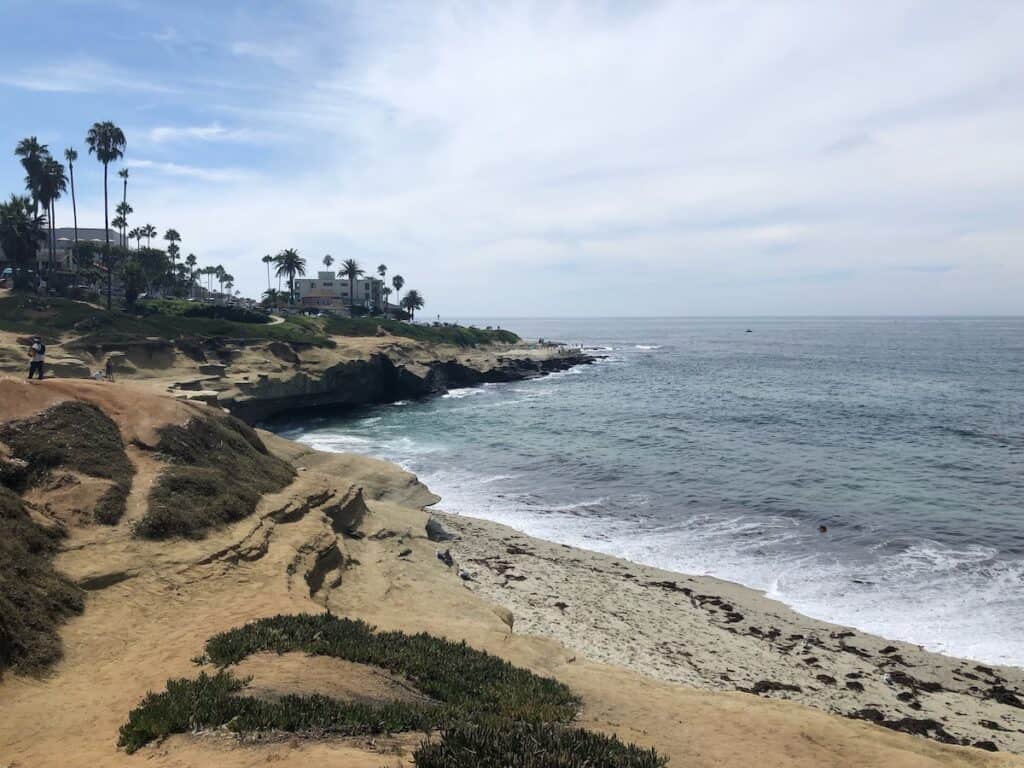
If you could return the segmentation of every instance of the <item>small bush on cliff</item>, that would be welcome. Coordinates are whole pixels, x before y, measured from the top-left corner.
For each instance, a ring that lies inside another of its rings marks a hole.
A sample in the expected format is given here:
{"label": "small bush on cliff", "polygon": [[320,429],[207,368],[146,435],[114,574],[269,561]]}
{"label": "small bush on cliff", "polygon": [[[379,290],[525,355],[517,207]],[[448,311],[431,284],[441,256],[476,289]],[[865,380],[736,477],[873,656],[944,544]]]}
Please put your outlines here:
{"label": "small bush on cliff", "polygon": [[58,529],[47,529],[33,522],[18,495],[4,486],[0,486],[0,672],[7,667],[26,672],[35,672],[60,659],[63,653],[57,627],[68,617],[83,611],[82,591],[53,569],[50,559],[63,533]]}
{"label": "small bush on cliff", "polygon": [[253,513],[262,494],[279,490],[293,480],[294,471],[289,464],[271,455],[254,430],[233,417],[217,414],[204,414],[191,419],[185,426],[169,425],[158,430],[159,440],[157,450],[171,465],[161,473],[150,492],[148,510],[136,526],[137,536],[158,539],[176,536],[200,537],[210,528],[238,520]]}
{"label": "small bush on cliff", "polygon": [[431,343],[448,344],[465,347],[485,345],[497,343],[516,343],[521,341],[520,337],[510,331],[502,330],[486,330],[455,325],[439,326],[430,326],[416,325],[390,319],[368,317],[356,318],[346,318],[331,316],[325,322],[325,329],[327,333],[340,336],[375,336],[380,328],[392,335]]}
{"label": "small bush on cliff", "polygon": [[135,469],[128,459],[118,426],[97,407],[77,400],[60,403],[33,417],[0,424],[0,441],[8,446],[12,456],[27,463],[24,475],[11,484],[19,489],[40,483],[55,470],[64,469],[114,482],[101,499],[93,515],[100,523],[114,525],[121,519]]}

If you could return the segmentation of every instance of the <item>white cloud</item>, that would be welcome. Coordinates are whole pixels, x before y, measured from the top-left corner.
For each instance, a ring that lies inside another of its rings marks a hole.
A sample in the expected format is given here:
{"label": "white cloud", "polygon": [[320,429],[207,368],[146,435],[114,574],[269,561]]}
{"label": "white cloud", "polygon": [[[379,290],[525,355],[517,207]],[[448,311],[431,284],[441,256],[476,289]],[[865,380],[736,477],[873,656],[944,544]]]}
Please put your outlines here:
{"label": "white cloud", "polygon": [[78,93],[107,93],[127,91],[157,93],[173,93],[175,88],[138,76],[129,71],[117,68],[89,56],[75,59],[24,68],[7,74],[0,74],[0,83],[30,91]]}
{"label": "white cloud", "polygon": [[247,128],[227,128],[216,122],[207,125],[191,126],[157,126],[148,130],[146,137],[150,143],[165,143],[191,141],[210,142],[253,142],[259,139],[256,132]]}
{"label": "white cloud", "polygon": [[[1016,34],[1024,21],[1024,6],[992,5],[981,14],[956,4],[662,2],[602,11],[592,3],[463,5],[389,5],[389,13],[325,17],[298,38],[247,39],[230,47],[237,57],[266,57],[286,70],[259,101],[230,105],[245,131],[272,132],[282,138],[258,185],[242,173],[151,163],[153,170],[217,182],[217,189],[161,189],[151,203],[199,244],[197,254],[226,263],[251,294],[262,288],[259,255],[293,245],[314,261],[326,252],[397,266],[429,298],[429,314],[616,314],[625,284],[631,299],[621,312],[680,313],[962,312],[1017,311],[1024,284],[1020,200],[1024,199],[1024,109],[1019,108],[1024,55]],[[226,141],[232,130],[213,124],[153,129],[152,141]],[[905,266],[942,264],[934,273]]]}
{"label": "white cloud", "polygon": [[207,182],[224,183],[243,182],[247,183],[255,180],[255,173],[244,169],[230,168],[207,168],[168,162],[162,162],[145,159],[132,159],[129,164],[132,168],[149,170],[161,174],[194,179]]}

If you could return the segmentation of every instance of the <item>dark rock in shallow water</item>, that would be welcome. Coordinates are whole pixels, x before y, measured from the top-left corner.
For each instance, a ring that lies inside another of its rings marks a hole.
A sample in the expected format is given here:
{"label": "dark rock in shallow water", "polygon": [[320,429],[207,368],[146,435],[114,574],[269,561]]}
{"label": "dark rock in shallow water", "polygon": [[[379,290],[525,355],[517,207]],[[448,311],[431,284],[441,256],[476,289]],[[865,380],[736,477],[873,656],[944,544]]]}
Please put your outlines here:
{"label": "dark rock in shallow water", "polygon": [[864,688],[863,684],[855,681],[848,681],[846,684],[846,688],[853,691],[858,692],[863,692]]}
{"label": "dark rock in shallow water", "polygon": [[776,681],[762,680],[756,683],[752,688],[748,689],[741,688],[742,691],[759,695],[766,693],[778,691],[793,692],[801,692],[802,690],[800,686],[782,683]]}
{"label": "dark rock in shallow water", "polygon": [[992,752],[996,752],[999,751],[995,743],[989,740],[975,741],[972,746],[981,749]]}
{"label": "dark rock in shallow water", "polygon": [[433,542],[441,542],[455,540],[456,536],[447,531],[440,522],[433,518],[429,518],[426,524],[426,531],[428,539]]}
{"label": "dark rock in shallow water", "polygon": [[1024,709],[1024,701],[1021,700],[1019,692],[1007,688],[1001,685],[995,685],[986,694],[986,698],[993,699],[998,702],[1005,705],[1014,707]]}

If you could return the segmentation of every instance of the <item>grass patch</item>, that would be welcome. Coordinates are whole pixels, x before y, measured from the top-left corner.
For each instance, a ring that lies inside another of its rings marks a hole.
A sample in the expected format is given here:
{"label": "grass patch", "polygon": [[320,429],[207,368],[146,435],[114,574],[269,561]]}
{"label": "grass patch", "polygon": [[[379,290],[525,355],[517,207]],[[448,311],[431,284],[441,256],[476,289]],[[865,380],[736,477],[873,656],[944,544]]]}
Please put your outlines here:
{"label": "grass patch", "polygon": [[219,666],[234,664],[254,653],[265,651],[280,653],[297,651],[340,658],[353,662],[379,667],[407,678],[423,693],[454,708],[463,708],[477,716],[492,716],[518,721],[569,721],[578,712],[579,700],[566,686],[550,678],[543,678],[463,643],[454,643],[425,634],[408,635],[401,632],[377,632],[367,624],[326,614],[317,615],[302,614],[264,619],[211,638],[206,645],[206,653],[211,662]]}
{"label": "grass patch", "polygon": [[409,338],[420,341],[468,347],[500,343],[517,343],[521,340],[519,336],[507,330],[489,330],[453,325],[443,326],[429,326],[415,325],[392,319],[366,317],[348,318],[329,316],[324,321],[324,329],[328,334],[340,336],[375,336],[381,327],[391,335]]}
{"label": "grass patch", "polygon": [[[138,342],[154,337],[174,341],[186,341],[197,343],[218,338],[270,340],[328,346],[332,343],[323,332],[321,326],[309,318],[290,317],[280,324],[241,322],[225,317],[188,316],[187,309],[179,309],[178,305],[184,305],[200,315],[206,312],[201,305],[185,302],[153,302],[159,305],[156,312],[141,316],[117,310],[108,311],[86,304],[58,298],[45,298],[22,294],[13,294],[0,300],[0,330],[24,334],[38,334],[51,344],[58,342],[63,336],[75,337],[69,347],[90,350],[99,350],[106,346]],[[159,311],[164,303],[168,311]]]}
{"label": "grass patch", "polygon": [[246,682],[222,671],[212,676],[203,673],[195,680],[183,679],[169,680],[165,691],[147,695],[120,729],[119,745],[131,753],[153,740],[175,733],[187,732],[194,729],[226,726],[236,732],[272,731],[299,732],[345,736],[367,735],[412,730],[429,730],[441,724],[437,708],[399,702],[378,706],[346,702],[318,695],[308,696],[290,695],[271,701],[236,695],[244,689]]}
{"label": "grass patch", "polygon": [[60,403],[33,417],[0,424],[0,441],[8,446],[12,456],[28,463],[22,475],[9,483],[20,489],[37,484],[58,469],[70,470],[94,477],[111,480],[114,484],[104,495],[94,511],[94,517],[101,523],[113,525],[121,519],[135,470],[128,457],[117,425],[97,407],[76,400]]}
{"label": "grass patch", "polygon": [[652,749],[645,750],[630,744],[626,745],[615,737],[555,724],[521,724],[479,725],[463,723],[444,731],[441,741],[423,744],[414,755],[416,768],[597,768],[661,768],[668,762]]}
{"label": "grass patch", "polygon": [[160,474],[150,492],[148,509],[136,526],[136,534],[146,538],[159,539],[177,536],[198,538],[211,528],[241,519],[253,513],[262,494],[279,490],[293,480],[294,470],[290,465],[270,454],[254,430],[235,418],[224,415],[205,415],[193,417],[185,426],[169,425],[158,430],[157,450],[171,465]]}
{"label": "grass patch", "polygon": [[81,613],[84,605],[81,589],[54,570],[50,559],[64,533],[58,529],[46,529],[33,522],[18,495],[4,486],[0,486],[0,671],[9,666],[20,672],[36,673],[61,658],[62,649],[58,631],[60,624],[70,616]]}
{"label": "grass patch", "polygon": [[436,703],[397,702],[375,705],[341,701],[329,697],[288,695],[272,702],[240,695],[246,684],[223,669],[213,676],[202,673],[197,680],[170,680],[165,691],[147,695],[120,730],[119,744],[131,752],[155,739],[200,728],[227,727],[236,732],[278,731],[309,734],[360,735],[441,729],[441,742],[425,742],[413,756],[420,768],[594,768],[661,768],[666,762],[652,751],[625,745],[617,739],[566,726],[581,706],[578,697],[563,683],[533,674],[485,652],[421,633],[379,632],[363,622],[331,616],[303,614],[262,619],[208,639],[204,660],[224,668],[258,652],[298,652],[342,658],[352,662],[376,666],[405,677]]}

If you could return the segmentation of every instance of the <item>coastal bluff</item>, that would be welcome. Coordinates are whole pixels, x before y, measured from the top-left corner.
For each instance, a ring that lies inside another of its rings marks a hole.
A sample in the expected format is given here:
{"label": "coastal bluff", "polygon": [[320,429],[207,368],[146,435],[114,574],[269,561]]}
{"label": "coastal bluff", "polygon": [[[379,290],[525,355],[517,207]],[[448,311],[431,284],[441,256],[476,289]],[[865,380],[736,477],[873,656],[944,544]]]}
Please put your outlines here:
{"label": "coastal bluff", "polygon": [[[160,692],[167,682],[214,671],[203,652],[209,639],[260,619],[305,614],[361,620],[386,632],[422,633],[457,641],[567,686],[581,699],[573,725],[656,750],[674,766],[921,766],[1007,766],[1024,764],[1014,755],[945,744],[781,700],[734,692],[700,690],[661,680],[585,655],[573,646],[523,630],[521,616],[467,586],[464,576],[437,556],[449,546],[428,531],[429,509],[440,500],[412,475],[391,464],[351,454],[326,454],[246,426],[215,408],[150,391],[142,382],[24,381],[0,377],[0,421],[6,497],[25,525],[53,532],[48,557],[63,586],[81,596],[76,608],[53,623],[58,650],[41,673],[7,668],[0,679],[0,765],[220,766],[337,764],[362,768],[410,765],[425,735],[412,731],[370,736],[342,736],[321,732],[240,734],[229,728],[187,728],[143,746],[133,755],[118,747],[118,732],[148,692]],[[367,665],[285,650],[253,654],[238,665],[249,695],[271,701],[294,695],[323,695],[360,700],[422,700],[407,682]],[[482,525],[463,532],[478,552],[501,554],[509,532]],[[48,429],[60,451],[35,453],[22,434]],[[689,623],[677,642],[707,645],[716,635]],[[122,502],[116,519],[96,514],[111,487]],[[584,553],[552,545],[570,562]],[[481,566],[461,560],[456,564],[478,572]]]}
{"label": "coastal bluff", "polygon": [[125,315],[112,319],[86,305],[58,300],[4,299],[0,300],[0,372],[17,377],[25,374],[27,345],[33,333],[41,332],[47,344],[47,375],[63,379],[86,379],[110,362],[117,380],[136,382],[151,392],[219,406],[251,424],[287,412],[319,408],[350,408],[428,397],[454,388],[527,379],[595,362],[595,356],[576,348],[517,340],[515,334],[454,327],[431,328],[390,323],[375,327],[369,322],[369,335],[329,334],[329,325],[292,319],[263,326],[239,324],[202,325],[202,321],[160,316],[138,319]]}

